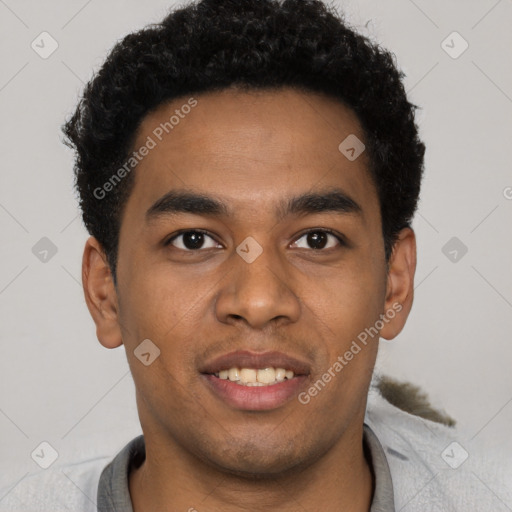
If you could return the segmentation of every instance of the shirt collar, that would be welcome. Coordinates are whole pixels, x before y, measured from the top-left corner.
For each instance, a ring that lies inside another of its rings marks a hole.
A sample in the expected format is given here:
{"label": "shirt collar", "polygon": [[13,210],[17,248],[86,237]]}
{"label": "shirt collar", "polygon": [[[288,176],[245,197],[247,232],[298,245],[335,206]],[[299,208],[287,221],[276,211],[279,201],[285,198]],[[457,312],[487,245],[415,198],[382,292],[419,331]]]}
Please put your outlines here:
{"label": "shirt collar", "polygon": [[[132,468],[138,468],[145,459],[145,444],[143,435],[139,435],[128,443],[102,471],[98,485],[98,512],[133,512],[132,504],[129,491],[129,474]],[[394,511],[393,485],[390,471],[384,451],[376,435],[370,427],[365,422],[363,432],[363,441],[365,452],[370,463],[374,480],[374,490],[370,512],[387,512]]]}

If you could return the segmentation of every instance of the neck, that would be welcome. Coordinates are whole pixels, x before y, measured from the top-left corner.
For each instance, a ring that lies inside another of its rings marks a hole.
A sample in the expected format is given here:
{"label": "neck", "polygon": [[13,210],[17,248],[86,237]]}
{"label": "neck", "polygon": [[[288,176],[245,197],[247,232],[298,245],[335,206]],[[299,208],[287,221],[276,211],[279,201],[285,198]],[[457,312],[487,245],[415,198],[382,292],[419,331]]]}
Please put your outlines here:
{"label": "neck", "polygon": [[134,512],[142,512],[146,510],[158,510],[164,512],[188,511],[193,512],[240,512],[246,510],[257,512],[271,508],[286,512],[301,510],[320,510],[328,512],[347,510],[358,512],[368,512],[371,505],[374,484],[370,466],[364,455],[362,439],[363,431],[362,422],[355,428],[345,432],[334,447],[310,465],[285,474],[254,478],[232,474],[199,460],[195,456],[183,451],[166,438],[158,437],[155,432],[145,432],[146,446],[146,458],[143,464],[129,474],[129,486]]}

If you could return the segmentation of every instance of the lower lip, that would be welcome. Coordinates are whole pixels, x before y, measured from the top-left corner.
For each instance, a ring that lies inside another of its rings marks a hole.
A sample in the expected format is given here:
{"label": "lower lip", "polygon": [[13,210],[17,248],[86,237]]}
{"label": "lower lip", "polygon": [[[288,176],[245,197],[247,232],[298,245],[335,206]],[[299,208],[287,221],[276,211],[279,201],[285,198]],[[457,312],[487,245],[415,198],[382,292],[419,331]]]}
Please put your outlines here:
{"label": "lower lip", "polygon": [[275,384],[266,386],[245,386],[237,384],[227,379],[222,379],[210,374],[203,374],[207,383],[216,395],[233,408],[241,410],[254,411],[270,410],[275,409],[283,405],[293,397],[298,395],[300,389],[304,384],[306,376],[297,376],[292,379]]}

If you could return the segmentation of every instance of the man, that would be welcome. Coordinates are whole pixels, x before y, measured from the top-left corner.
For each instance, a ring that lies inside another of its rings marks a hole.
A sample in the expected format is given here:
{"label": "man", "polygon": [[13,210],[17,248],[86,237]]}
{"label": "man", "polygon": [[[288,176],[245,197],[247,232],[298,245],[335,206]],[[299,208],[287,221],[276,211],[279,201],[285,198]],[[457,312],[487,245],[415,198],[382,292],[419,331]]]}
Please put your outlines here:
{"label": "man", "polygon": [[414,122],[414,106],[408,102],[392,56],[353,31],[319,0],[205,0],[171,12],[162,23],[128,36],[115,47],[94,79],[88,84],[78,108],[65,127],[68,144],[76,150],[76,182],[85,224],[91,234],[84,251],[82,276],[86,301],[101,344],[110,349],[124,345],[136,388],[136,399],[143,433],[113,458],[91,461],[62,471],[79,491],[67,496],[57,469],[44,473],[37,486],[28,480],[6,497],[7,506],[24,505],[23,510],[176,511],[353,511],[498,510],[494,494],[475,489],[462,466],[455,471],[440,456],[452,441],[447,427],[397,409],[370,388],[380,336],[390,341],[402,330],[412,306],[416,257],[415,235],[410,226],[418,201],[425,149]]}

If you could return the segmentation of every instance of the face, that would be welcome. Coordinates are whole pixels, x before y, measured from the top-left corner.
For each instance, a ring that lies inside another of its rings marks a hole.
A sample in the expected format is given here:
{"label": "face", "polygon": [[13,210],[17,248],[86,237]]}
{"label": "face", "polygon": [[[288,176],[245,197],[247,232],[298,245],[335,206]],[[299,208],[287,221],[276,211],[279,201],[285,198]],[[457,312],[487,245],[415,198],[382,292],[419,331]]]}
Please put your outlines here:
{"label": "face", "polygon": [[[413,246],[410,230],[403,233],[405,257],[398,249],[395,264],[387,274],[378,197],[368,169],[366,152],[351,161],[337,147],[351,134],[364,142],[363,132],[355,114],[341,104],[324,96],[285,89],[273,92],[237,92],[233,90],[188,97],[160,106],[143,120],[133,149],[152,146],[136,167],[134,187],[123,211],[118,254],[117,291],[109,280],[97,278],[105,260],[93,239],[89,241],[83,261],[87,301],[96,322],[100,341],[109,348],[124,344],[137,391],[137,403],[144,433],[218,468],[235,473],[277,474],[310,464],[362,428],[367,392],[377,352],[378,337],[361,334],[372,327],[391,339],[402,327],[412,298]],[[390,308],[395,310],[392,319],[380,321]],[[246,385],[255,379],[267,385]],[[166,124],[174,114],[172,129]]]}

